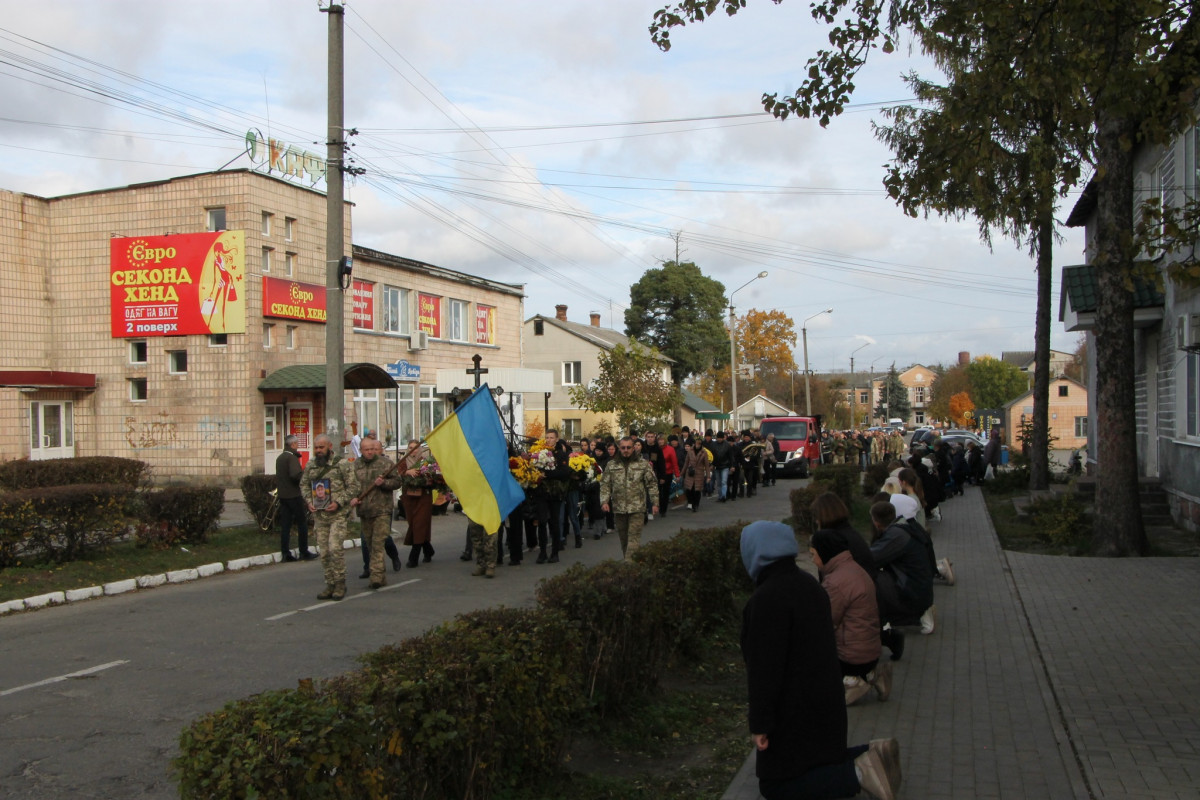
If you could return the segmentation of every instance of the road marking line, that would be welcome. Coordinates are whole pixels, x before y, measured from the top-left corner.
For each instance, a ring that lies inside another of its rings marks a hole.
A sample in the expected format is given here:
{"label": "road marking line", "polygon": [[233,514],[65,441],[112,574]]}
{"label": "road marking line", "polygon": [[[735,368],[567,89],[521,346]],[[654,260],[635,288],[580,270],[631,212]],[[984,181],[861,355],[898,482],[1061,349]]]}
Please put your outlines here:
{"label": "road marking line", "polygon": [[9,689],[0,691],[0,697],[5,696],[26,690],[64,681],[69,679],[87,676],[118,666],[129,663],[128,659],[115,661],[64,675]]}
{"label": "road marking line", "polygon": [[412,579],[396,584],[388,585],[373,591],[368,591],[346,596],[342,601],[325,601],[306,607],[281,613],[264,619],[266,621],[276,621],[299,613],[308,612],[339,605],[349,601],[400,588],[420,582],[421,579]]}

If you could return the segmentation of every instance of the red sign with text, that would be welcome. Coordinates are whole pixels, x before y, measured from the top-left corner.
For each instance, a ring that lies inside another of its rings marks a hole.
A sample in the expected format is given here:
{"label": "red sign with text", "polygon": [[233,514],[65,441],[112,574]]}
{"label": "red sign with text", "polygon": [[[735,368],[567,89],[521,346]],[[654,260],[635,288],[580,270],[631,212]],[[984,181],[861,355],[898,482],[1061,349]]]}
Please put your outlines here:
{"label": "red sign with text", "polygon": [[475,314],[475,342],[478,344],[495,345],[495,308],[477,304]]}
{"label": "red sign with text", "polygon": [[417,329],[427,333],[432,338],[442,338],[441,296],[418,293],[418,322]]}
{"label": "red sign with text", "polygon": [[117,338],[197,334],[245,333],[245,247],[243,231],[222,231],[194,234],[177,234],[166,236],[120,237],[110,239],[110,312],[112,336]]}
{"label": "red sign with text", "polygon": [[263,277],[263,316],[268,317],[291,319],[324,324],[326,320],[326,287],[283,279]]}
{"label": "red sign with text", "polygon": [[353,327],[368,330],[373,330],[373,299],[374,283],[360,280],[353,280],[351,290]]}

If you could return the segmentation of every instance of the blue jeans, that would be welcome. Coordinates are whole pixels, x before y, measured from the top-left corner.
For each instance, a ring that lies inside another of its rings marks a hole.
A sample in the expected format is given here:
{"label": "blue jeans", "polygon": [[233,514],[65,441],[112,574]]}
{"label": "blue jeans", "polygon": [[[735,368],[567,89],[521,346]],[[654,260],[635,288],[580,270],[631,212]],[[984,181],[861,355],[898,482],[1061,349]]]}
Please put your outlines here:
{"label": "blue jeans", "polygon": [[730,468],[725,466],[724,468],[717,468],[713,470],[714,478],[718,493],[718,499],[723,500],[726,498]]}
{"label": "blue jeans", "polygon": [[579,516],[580,494],[578,488],[572,488],[567,491],[566,499],[563,509],[560,513],[560,523],[559,527],[565,541],[566,529],[566,523],[569,522],[572,532],[575,536],[579,536],[581,528]]}

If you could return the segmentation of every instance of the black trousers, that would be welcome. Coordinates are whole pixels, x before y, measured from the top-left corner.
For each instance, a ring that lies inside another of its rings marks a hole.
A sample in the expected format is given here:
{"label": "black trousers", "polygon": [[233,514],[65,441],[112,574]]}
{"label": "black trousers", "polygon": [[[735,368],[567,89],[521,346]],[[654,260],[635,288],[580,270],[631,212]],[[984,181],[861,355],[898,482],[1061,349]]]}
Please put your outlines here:
{"label": "black trousers", "polygon": [[[391,535],[388,535],[384,541],[384,547],[386,555],[390,558],[395,559],[399,558],[398,549]],[[370,558],[370,550],[369,545],[364,536],[361,546],[364,568],[369,568]]]}
{"label": "black trousers", "polygon": [[303,497],[280,499],[279,503],[278,518],[280,530],[281,553],[288,553],[290,549],[290,533],[294,522],[298,529],[298,545],[301,557],[308,552],[308,542],[307,508]]}

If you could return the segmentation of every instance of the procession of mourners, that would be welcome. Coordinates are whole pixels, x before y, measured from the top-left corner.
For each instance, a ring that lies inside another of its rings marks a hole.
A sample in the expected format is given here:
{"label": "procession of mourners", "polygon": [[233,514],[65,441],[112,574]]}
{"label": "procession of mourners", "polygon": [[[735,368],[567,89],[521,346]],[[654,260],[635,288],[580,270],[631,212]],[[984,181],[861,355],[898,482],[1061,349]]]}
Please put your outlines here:
{"label": "procession of mourners", "polygon": [[[757,749],[761,793],[767,798],[849,797],[861,791],[878,798],[893,798],[900,782],[898,742],[889,738],[849,747],[845,709],[868,698],[886,702],[892,693],[893,663],[903,659],[907,634],[931,635],[938,629],[934,587],[955,585],[953,563],[936,555],[933,535],[944,503],[993,475],[1000,464],[1000,437],[947,446],[936,434],[909,446],[900,430],[814,432],[810,444],[821,444],[819,463],[855,465],[862,471],[883,463],[889,476],[869,503],[869,531],[856,530],[845,502],[830,491],[817,496],[810,507],[814,530],[797,532],[785,524],[767,519],[747,525],[741,533],[742,562],[757,587],[744,613],[742,645],[750,686],[750,726]],[[718,504],[749,501],[775,486],[786,454],[773,436],[757,432],[683,428],[565,441],[555,429],[509,450],[508,469],[525,496],[492,534],[464,515],[462,562],[476,562],[472,575],[493,579],[499,566],[519,567],[529,555],[539,565],[558,564],[562,552],[615,534],[623,560],[638,552],[644,527],[675,513],[697,514]],[[385,555],[397,573],[403,566],[391,534],[394,519],[404,520],[409,570],[433,559],[431,515],[456,509],[454,496],[428,446],[416,440],[393,462],[369,429],[360,440],[358,458],[337,456],[328,436],[316,436],[313,456],[301,473],[293,446],[280,457],[278,483],[289,495],[298,489],[311,515],[326,584],[318,599],[337,601],[346,595],[345,559],[341,551],[351,513],[362,522],[363,574],[371,590],[387,585]],[[299,526],[300,558],[311,558],[298,499],[289,513],[280,515],[284,560],[296,560],[287,546],[293,521]]]}

